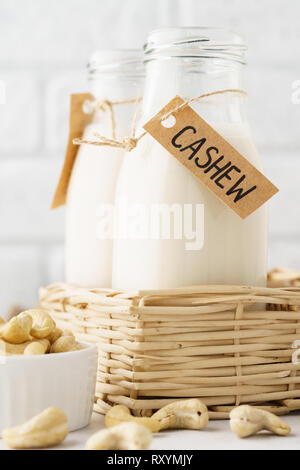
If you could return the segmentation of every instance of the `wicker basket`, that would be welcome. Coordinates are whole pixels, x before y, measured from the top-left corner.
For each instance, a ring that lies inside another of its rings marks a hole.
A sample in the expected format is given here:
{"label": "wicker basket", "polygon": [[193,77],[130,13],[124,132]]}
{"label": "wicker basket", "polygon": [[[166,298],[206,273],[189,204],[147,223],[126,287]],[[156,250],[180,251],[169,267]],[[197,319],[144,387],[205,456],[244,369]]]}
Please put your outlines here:
{"label": "wicker basket", "polygon": [[125,404],[137,415],[150,415],[153,411],[175,400],[190,397],[199,397],[208,405],[211,418],[226,419],[231,408],[242,403],[251,403],[281,414],[300,408],[300,365],[292,360],[295,340],[300,340],[300,288],[260,288],[237,286],[201,286],[178,289],[128,293],[99,289],[87,289],[65,284],[56,284],[40,290],[41,305],[51,313],[60,327],[71,329],[79,340],[97,343],[99,348],[99,364],[95,406],[96,412],[105,413],[114,404]]}

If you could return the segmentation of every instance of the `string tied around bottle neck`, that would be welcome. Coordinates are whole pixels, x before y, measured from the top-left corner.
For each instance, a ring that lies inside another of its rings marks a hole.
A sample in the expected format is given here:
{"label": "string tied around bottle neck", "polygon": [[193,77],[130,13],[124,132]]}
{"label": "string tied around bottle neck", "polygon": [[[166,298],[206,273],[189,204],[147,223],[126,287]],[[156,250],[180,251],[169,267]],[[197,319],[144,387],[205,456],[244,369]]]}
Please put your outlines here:
{"label": "string tied around bottle neck", "polygon": [[[115,142],[117,140],[116,135],[116,123],[114,107],[118,105],[127,104],[132,104],[140,102],[143,98],[139,97],[136,99],[132,99],[116,101],[112,101],[107,99],[102,99],[86,100],[83,105],[83,110],[85,114],[93,114],[98,111],[109,114],[111,125],[112,138]],[[107,146],[111,144],[106,143]],[[92,142],[87,142],[90,143]]]}
{"label": "string tied around bottle neck", "polygon": [[[138,142],[148,133],[145,131],[138,137],[136,137],[136,125],[139,106],[138,108],[138,104],[143,99],[139,98],[136,100],[130,100],[115,102],[111,102],[108,100],[95,101],[92,105],[94,110],[99,109],[102,111],[109,111],[112,125],[112,138],[105,137],[96,132],[94,134],[95,139],[83,138],[77,138],[73,140],[73,145],[78,145],[87,144],[97,146],[109,146],[123,149],[127,152],[129,152],[136,148]],[[134,116],[132,127],[131,135],[120,140],[116,139],[116,126],[113,106],[117,104],[131,103],[136,102],[136,110]],[[189,105],[190,104],[211,96],[229,93],[237,93],[246,96],[248,96],[247,92],[241,89],[225,89],[223,90],[218,90],[187,99],[182,103],[169,111],[159,118],[161,122],[162,122],[169,118],[172,114]]]}
{"label": "string tied around bottle neck", "polygon": [[94,133],[94,136],[97,140],[84,139],[84,138],[81,139],[77,138],[73,140],[73,144],[78,145],[87,144],[97,146],[108,146],[123,149],[127,152],[132,151],[137,145],[139,141],[146,133],[146,132],[137,137],[128,136],[121,140],[117,140],[108,138],[101,135],[97,133]]}

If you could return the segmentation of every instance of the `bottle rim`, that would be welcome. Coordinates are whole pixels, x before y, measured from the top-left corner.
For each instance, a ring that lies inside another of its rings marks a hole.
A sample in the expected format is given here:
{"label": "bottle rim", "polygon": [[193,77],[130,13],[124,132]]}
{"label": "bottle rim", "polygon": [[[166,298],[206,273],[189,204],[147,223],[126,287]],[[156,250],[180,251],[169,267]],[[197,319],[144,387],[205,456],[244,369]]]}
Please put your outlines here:
{"label": "bottle rim", "polygon": [[239,34],[224,28],[199,26],[200,27],[185,27],[156,29],[149,34],[147,42],[144,46],[144,56],[146,62],[156,58],[171,58],[175,57],[182,58],[215,58],[232,60],[245,65],[245,53],[247,48],[243,39]]}
{"label": "bottle rim", "polygon": [[144,75],[144,71],[143,54],[141,50],[137,49],[106,49],[102,50],[98,50],[93,53],[87,65],[88,75],[89,79],[93,79],[105,74],[130,75]]}

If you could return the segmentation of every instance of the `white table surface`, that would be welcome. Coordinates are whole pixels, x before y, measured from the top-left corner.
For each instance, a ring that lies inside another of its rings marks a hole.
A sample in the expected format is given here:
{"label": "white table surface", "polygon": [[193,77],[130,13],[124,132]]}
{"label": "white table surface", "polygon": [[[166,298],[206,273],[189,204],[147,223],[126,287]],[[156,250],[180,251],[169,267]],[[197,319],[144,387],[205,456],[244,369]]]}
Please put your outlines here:
{"label": "white table surface", "polygon": [[[240,439],[231,432],[228,421],[211,421],[205,429],[201,431],[178,430],[176,431],[165,431],[155,435],[150,450],[157,450],[219,450],[300,450],[300,413],[293,413],[283,418],[291,427],[292,431],[290,435],[286,437],[275,436],[269,433],[262,433],[246,439]],[[91,424],[86,428],[69,434],[66,440],[59,446],[54,450],[83,450],[87,440],[91,435],[99,430],[104,428],[104,416],[97,414],[93,414]],[[0,450],[6,450],[7,448],[3,441],[0,439]]]}

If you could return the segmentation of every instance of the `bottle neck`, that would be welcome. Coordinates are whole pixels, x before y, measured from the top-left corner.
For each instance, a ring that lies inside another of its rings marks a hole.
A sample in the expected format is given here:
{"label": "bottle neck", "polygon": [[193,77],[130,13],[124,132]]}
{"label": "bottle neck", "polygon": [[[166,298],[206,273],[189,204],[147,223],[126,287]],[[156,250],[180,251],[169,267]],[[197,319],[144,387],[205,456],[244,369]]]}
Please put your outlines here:
{"label": "bottle neck", "polygon": [[[136,100],[142,96],[143,91],[144,77],[139,77],[127,76],[123,77],[110,75],[99,77],[90,81],[90,92],[97,101],[110,101],[112,104],[118,102],[119,104],[112,106],[112,110],[115,124],[116,136],[118,139],[122,139],[130,134],[131,130],[132,120],[135,112]],[[94,123],[99,129],[99,133],[104,135],[105,137],[112,138],[112,122],[110,112],[99,110],[94,114]]]}
{"label": "bottle neck", "polygon": [[[184,99],[192,98],[204,94],[220,90],[233,89],[242,89],[241,70],[241,64],[231,62],[231,61],[212,58],[186,57],[180,57],[172,58],[164,57],[148,61],[146,71],[146,80],[143,104],[142,123],[146,122],[156,114],[164,106],[177,95]],[[246,122],[245,103],[245,95],[237,93],[224,93],[197,101],[190,106],[212,125],[222,123]]]}
{"label": "bottle neck", "polygon": [[90,81],[90,90],[94,97],[98,100],[108,100],[113,102],[116,101],[135,100],[139,94],[139,97],[142,92],[143,78],[139,77],[123,77],[108,75],[109,76],[99,77]]}

